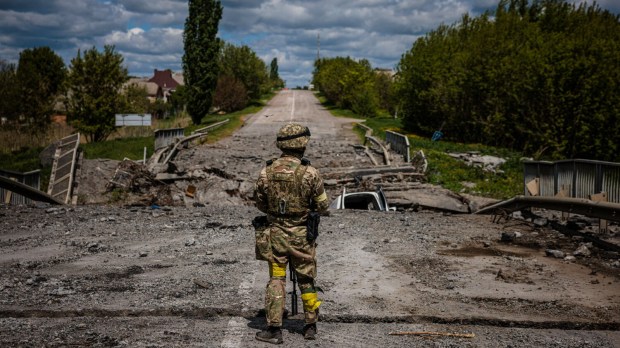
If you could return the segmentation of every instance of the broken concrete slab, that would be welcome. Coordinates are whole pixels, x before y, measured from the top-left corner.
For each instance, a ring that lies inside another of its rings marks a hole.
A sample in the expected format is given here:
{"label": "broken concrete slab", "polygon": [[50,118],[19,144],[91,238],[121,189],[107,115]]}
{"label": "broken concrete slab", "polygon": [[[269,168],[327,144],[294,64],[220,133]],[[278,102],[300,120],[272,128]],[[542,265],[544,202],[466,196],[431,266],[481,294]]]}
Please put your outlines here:
{"label": "broken concrete slab", "polygon": [[390,191],[386,192],[386,197],[390,205],[398,207],[419,206],[431,209],[434,209],[459,213],[470,213],[469,206],[463,202],[462,197],[459,196],[446,189],[430,185],[426,185],[418,189],[405,191]]}

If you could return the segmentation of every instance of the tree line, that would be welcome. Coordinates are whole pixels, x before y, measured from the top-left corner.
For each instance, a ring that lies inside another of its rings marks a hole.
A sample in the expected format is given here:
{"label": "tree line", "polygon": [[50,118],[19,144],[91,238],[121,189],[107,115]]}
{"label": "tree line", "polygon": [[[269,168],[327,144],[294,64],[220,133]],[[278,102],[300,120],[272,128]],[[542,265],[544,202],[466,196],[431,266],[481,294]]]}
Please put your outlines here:
{"label": "tree line", "polygon": [[221,13],[220,1],[190,0],[190,14],[187,19],[184,37],[185,53],[183,60],[185,86],[179,86],[165,105],[162,101],[149,102],[146,88],[127,83],[130,77],[124,65],[124,57],[111,46],[105,46],[101,51],[94,47],[77,53],[67,67],[59,56],[48,46],[22,50],[17,65],[0,60],[0,111],[3,127],[24,130],[33,135],[44,134],[51,122],[50,117],[56,113],[66,113],[68,121],[76,130],[84,134],[89,142],[104,141],[115,129],[115,113],[150,113],[158,115],[186,108],[195,124],[199,124],[204,116],[215,110],[229,112],[239,110],[256,101],[275,88],[282,88],[285,82],[279,77],[277,58],[272,59],[269,68],[248,45],[237,46],[223,41],[215,36]]}
{"label": "tree line", "polygon": [[340,108],[349,109],[361,116],[368,117],[373,117],[377,114],[379,109],[391,111],[393,107],[393,89],[391,76],[385,71],[373,69],[369,61],[364,59],[356,60],[349,57],[336,57],[334,58],[322,58],[315,61],[313,76],[313,84],[329,102]]}
{"label": "tree line", "polygon": [[326,98],[338,105],[370,116],[375,115],[357,111],[355,101],[380,89],[387,95],[385,107],[397,110],[407,131],[429,136],[439,129],[452,141],[479,143],[515,149],[533,157],[546,159],[579,158],[620,161],[620,17],[594,5],[577,5],[558,0],[502,0],[494,11],[475,17],[464,15],[458,23],[440,26],[414,42],[411,49],[404,53],[396,68],[396,74],[391,86],[373,87],[367,64],[364,60],[356,62],[348,58],[321,59],[315,65],[314,82]]}

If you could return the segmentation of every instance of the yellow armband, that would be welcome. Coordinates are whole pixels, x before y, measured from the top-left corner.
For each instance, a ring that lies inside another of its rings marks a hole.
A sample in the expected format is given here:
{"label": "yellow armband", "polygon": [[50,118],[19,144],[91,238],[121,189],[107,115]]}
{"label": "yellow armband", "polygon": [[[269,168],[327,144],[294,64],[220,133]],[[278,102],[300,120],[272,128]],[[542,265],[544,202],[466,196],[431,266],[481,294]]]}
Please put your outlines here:
{"label": "yellow armband", "polygon": [[327,199],[327,196],[325,192],[324,191],[321,195],[314,197],[314,201],[317,203],[324,201]]}

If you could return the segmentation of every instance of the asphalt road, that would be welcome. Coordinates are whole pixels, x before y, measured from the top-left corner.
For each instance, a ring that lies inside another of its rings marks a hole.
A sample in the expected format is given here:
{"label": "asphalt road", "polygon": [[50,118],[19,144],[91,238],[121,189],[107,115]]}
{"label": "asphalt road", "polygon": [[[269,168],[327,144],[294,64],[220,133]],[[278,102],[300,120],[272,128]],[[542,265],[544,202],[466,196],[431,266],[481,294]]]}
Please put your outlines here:
{"label": "asphalt road", "polygon": [[[292,120],[309,126],[313,135],[307,155],[318,168],[369,166],[369,161],[352,150],[351,144],[359,142],[351,130],[351,120],[332,117],[308,91],[285,91],[276,96],[260,113],[251,116],[236,135],[216,143],[186,150],[178,156],[188,164],[206,166],[234,174],[235,190],[227,190],[204,207],[181,207],[163,208],[98,205],[59,208],[46,205],[27,207],[0,206],[0,346],[248,347],[270,346],[254,340],[254,334],[265,325],[261,311],[268,274],[266,263],[255,260],[251,220],[258,212],[254,207],[238,203],[238,190],[249,190],[265,159],[276,156],[275,133],[280,126]],[[287,319],[284,328],[285,346],[360,347],[620,347],[620,273],[617,268],[605,267],[607,260],[581,259],[566,261],[544,256],[545,245],[522,246],[498,241],[502,231],[519,231],[525,238],[529,237],[567,246],[574,241],[530,224],[496,225],[486,216],[446,214],[430,211],[373,212],[369,211],[337,211],[322,219],[319,243],[317,284],[324,289],[318,341],[304,341],[300,333],[303,323],[300,317]],[[394,336],[390,332],[435,332],[443,335],[425,336],[416,335]],[[446,334],[475,334],[469,339]]]}

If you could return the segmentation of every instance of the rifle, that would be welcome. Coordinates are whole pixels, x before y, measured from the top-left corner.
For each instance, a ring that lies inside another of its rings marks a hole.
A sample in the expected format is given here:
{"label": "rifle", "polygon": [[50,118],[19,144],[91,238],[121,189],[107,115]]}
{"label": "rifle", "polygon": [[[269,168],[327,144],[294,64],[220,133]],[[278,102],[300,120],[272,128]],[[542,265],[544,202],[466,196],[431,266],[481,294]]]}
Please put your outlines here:
{"label": "rifle", "polygon": [[293,316],[297,315],[298,313],[298,303],[297,292],[296,288],[297,282],[296,272],[295,271],[290,258],[289,257],[289,262],[290,280],[291,280],[293,284],[293,288],[291,292],[291,311]]}

